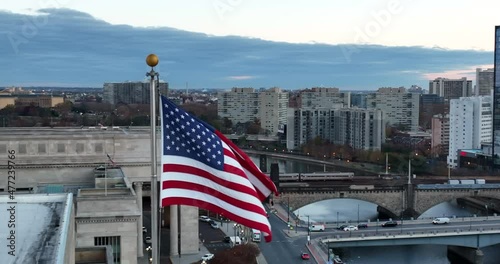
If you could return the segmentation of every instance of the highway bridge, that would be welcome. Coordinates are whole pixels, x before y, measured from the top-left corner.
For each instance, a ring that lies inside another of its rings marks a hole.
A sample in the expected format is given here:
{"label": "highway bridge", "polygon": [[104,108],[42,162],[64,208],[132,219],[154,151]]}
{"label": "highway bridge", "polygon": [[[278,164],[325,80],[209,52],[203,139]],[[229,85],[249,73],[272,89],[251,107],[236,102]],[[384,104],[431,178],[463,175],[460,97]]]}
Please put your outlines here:
{"label": "highway bridge", "polygon": [[331,249],[346,247],[387,246],[404,245],[420,245],[425,244],[448,245],[449,249],[476,264],[482,264],[482,255],[481,248],[495,245],[500,243],[500,217],[496,216],[490,216],[488,217],[452,218],[449,224],[441,225],[432,225],[431,220],[397,221],[399,225],[392,227],[382,227],[381,223],[376,222],[372,223],[368,223],[368,228],[364,228],[356,231],[341,231],[333,229],[326,229],[321,235],[321,240],[324,245]]}

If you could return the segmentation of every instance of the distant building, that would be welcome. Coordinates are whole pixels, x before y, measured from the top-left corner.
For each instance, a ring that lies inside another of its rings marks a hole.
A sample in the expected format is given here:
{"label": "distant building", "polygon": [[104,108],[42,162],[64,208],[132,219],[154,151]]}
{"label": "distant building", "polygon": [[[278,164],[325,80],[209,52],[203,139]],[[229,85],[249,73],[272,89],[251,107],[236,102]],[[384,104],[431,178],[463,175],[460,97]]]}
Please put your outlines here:
{"label": "distant building", "polygon": [[0,95],[0,109],[2,109],[9,105],[15,105],[15,100],[17,98],[9,95],[5,96],[4,95]]}
{"label": "distant building", "polygon": [[227,118],[232,121],[233,125],[240,123],[254,122],[257,119],[261,122],[261,127],[273,134],[278,133],[280,126],[286,125],[286,116],[288,105],[288,92],[284,92],[279,88],[274,87],[269,89],[261,89],[257,92],[254,88],[232,88],[230,92],[219,92],[217,101],[218,107],[218,115],[222,118]]}
{"label": "distant building", "polygon": [[494,64],[494,72],[493,107],[493,139],[492,156],[493,158],[492,167],[496,169],[500,168],[500,113],[500,58],[500,26],[495,26],[495,41]]}
{"label": "distant building", "polygon": [[368,94],[367,99],[367,109],[381,109],[384,115],[383,121],[388,125],[395,126],[400,126],[401,129],[408,131],[418,131],[419,123],[419,106],[420,94],[406,92],[406,88],[380,88],[377,92]]}
{"label": "distant building", "polygon": [[439,114],[434,116],[433,116],[431,124],[432,137],[431,146],[433,156],[437,157],[440,156],[448,156],[449,152],[449,136],[450,118],[449,114]]}
{"label": "distant building", "polygon": [[492,141],[492,96],[480,96],[478,97],[463,97],[459,99],[452,99],[450,102],[450,126],[449,147],[448,164],[456,168],[458,164],[458,151],[462,149],[479,149],[482,143],[488,143]]}
{"label": "distant building", "polygon": [[261,91],[259,94],[259,104],[258,115],[261,123],[261,127],[273,134],[278,133],[282,127],[286,125],[287,114],[289,95],[287,92],[283,92],[280,88],[270,88],[270,89]]}
{"label": "distant building", "polygon": [[34,105],[39,107],[48,108],[54,107],[59,104],[64,102],[64,97],[59,96],[43,95],[16,95],[15,103],[16,105],[25,106]]}
{"label": "distant building", "polygon": [[[3,263],[49,263],[60,264],[75,263],[75,248],[76,244],[75,227],[75,210],[72,194],[26,194],[16,193],[14,197],[14,201],[9,199],[9,195],[0,195],[0,209],[2,212],[0,219],[4,224],[0,230],[0,234],[4,242],[3,248],[0,252],[0,257]],[[13,225],[8,224],[10,220],[14,220]],[[14,210],[10,210],[12,206],[16,206]],[[15,201],[15,205],[11,204]],[[9,254],[11,251],[13,255]]]}
{"label": "distant building", "polygon": [[366,108],[367,108],[367,93],[352,93],[351,96],[351,107]]}
{"label": "distant building", "polygon": [[351,146],[355,149],[374,150],[379,150],[385,141],[385,130],[382,111],[373,109],[371,110],[366,109],[348,108],[333,109],[319,108],[315,109],[307,108],[298,108],[294,109],[290,108],[288,113],[287,134],[287,149],[298,149],[300,146],[317,137],[327,140],[334,144],[342,145],[346,144]]}
{"label": "distant building", "polygon": [[[119,104],[150,104],[150,82],[121,82],[119,83],[104,83],[103,88],[103,101],[114,105]],[[166,95],[168,88],[168,83],[160,81],[157,88],[159,89],[160,93]]]}
{"label": "distant building", "polygon": [[434,80],[429,81],[429,94],[436,94],[448,101],[452,99],[457,99],[461,97],[469,97],[473,95],[472,90],[472,81],[466,79],[468,78],[464,77],[460,79],[437,78]]}
{"label": "distant building", "polygon": [[349,108],[351,104],[350,92],[340,92],[339,88],[323,88],[315,87],[313,88],[304,90],[300,92],[298,99],[298,108]]}
{"label": "distant building", "polygon": [[431,129],[431,120],[434,115],[440,114],[444,114],[449,112],[449,106],[445,103],[444,98],[436,94],[420,94],[420,108],[419,123],[422,128],[427,129]]}
{"label": "distant building", "polygon": [[493,68],[485,69],[477,68],[476,71],[476,78],[475,95],[478,96],[488,96],[492,95],[493,88],[494,84],[494,70]]}

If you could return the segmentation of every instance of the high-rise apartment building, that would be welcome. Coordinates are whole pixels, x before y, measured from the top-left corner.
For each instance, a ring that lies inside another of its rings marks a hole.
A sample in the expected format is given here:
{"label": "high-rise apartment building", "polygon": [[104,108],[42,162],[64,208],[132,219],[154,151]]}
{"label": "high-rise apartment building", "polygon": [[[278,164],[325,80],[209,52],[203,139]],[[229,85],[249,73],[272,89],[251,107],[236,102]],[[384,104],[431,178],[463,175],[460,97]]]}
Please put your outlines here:
{"label": "high-rise apartment building", "polygon": [[477,68],[476,71],[476,78],[475,95],[478,96],[488,96],[492,95],[494,76],[494,70],[493,68],[485,69]]}
{"label": "high-rise apartment building", "polygon": [[284,92],[279,88],[270,88],[270,89],[263,91],[259,93],[259,110],[258,110],[261,127],[270,132],[274,134],[278,132],[279,128],[286,125],[289,93],[288,92]]}
{"label": "high-rise apartment building", "polygon": [[399,126],[401,129],[409,131],[418,131],[419,121],[419,106],[420,94],[416,93],[408,93],[405,88],[379,88],[377,92],[368,94],[366,101],[368,109],[381,109],[384,115],[383,121],[388,125],[395,126]]}
{"label": "high-rise apartment building", "polygon": [[495,40],[494,63],[494,81],[493,104],[493,143],[492,152],[493,162],[492,166],[496,169],[500,168],[500,113],[500,26],[495,26]]}
{"label": "high-rise apartment building", "polygon": [[482,143],[491,143],[492,139],[492,96],[480,96],[478,97],[464,97],[457,99],[452,99],[450,102],[450,125],[449,147],[448,164],[455,168],[458,164],[458,151],[468,149],[480,149]]}
{"label": "high-rise apartment building", "polygon": [[218,115],[222,118],[227,118],[232,121],[233,124],[241,123],[252,122],[258,117],[259,97],[259,93],[253,88],[233,88],[228,92],[218,92]]}
{"label": "high-rise apartment building", "polygon": [[437,78],[434,80],[429,81],[429,94],[436,94],[448,101],[451,99],[457,99],[461,97],[468,97],[473,95],[472,90],[472,81],[466,79],[468,78],[464,77],[460,79]]}
{"label": "high-rise apartment building", "polygon": [[[104,83],[103,90],[103,101],[108,103],[115,104],[150,104],[150,82],[122,82],[120,83]],[[168,83],[160,81],[157,86],[159,89],[160,93],[166,95],[168,88]]]}
{"label": "high-rise apartment building", "polygon": [[367,103],[366,101],[368,93],[351,93],[351,107],[366,108],[367,108]]}
{"label": "high-rise apartment building", "polygon": [[349,108],[351,103],[350,92],[342,92],[337,88],[320,88],[316,87],[309,90],[305,90],[300,92],[298,99],[298,107],[301,108]]}
{"label": "high-rise apartment building", "polygon": [[436,94],[420,94],[420,108],[419,123],[422,128],[427,129],[431,129],[431,121],[433,117],[438,114],[449,113],[449,105],[444,102],[444,98]]}
{"label": "high-rise apartment building", "polygon": [[442,157],[448,156],[449,152],[450,117],[449,114],[439,114],[432,117],[431,126],[432,135],[431,138],[431,147],[433,156],[435,157],[444,156]]}
{"label": "high-rise apartment building", "polygon": [[330,141],[331,143],[340,145],[347,144],[351,146],[355,149],[374,150],[378,150],[385,141],[385,130],[382,111],[377,109],[339,108],[341,109],[311,108],[290,108],[288,112],[287,133],[287,149],[295,149],[317,137]]}
{"label": "high-rise apartment building", "polygon": [[261,90],[257,92],[254,88],[232,88],[230,92],[220,92],[218,95],[218,115],[222,118],[228,118],[233,124],[242,123],[253,122],[257,119],[260,121],[261,127],[273,134],[277,133],[280,127],[286,124],[289,93],[275,87],[267,90]]}

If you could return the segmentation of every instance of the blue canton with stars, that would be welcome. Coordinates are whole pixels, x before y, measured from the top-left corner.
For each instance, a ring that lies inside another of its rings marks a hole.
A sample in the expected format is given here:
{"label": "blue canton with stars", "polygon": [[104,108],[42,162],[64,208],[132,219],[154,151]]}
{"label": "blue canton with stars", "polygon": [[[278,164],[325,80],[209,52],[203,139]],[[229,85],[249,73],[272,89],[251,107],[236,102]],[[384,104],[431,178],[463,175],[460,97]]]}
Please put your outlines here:
{"label": "blue canton with stars", "polygon": [[212,132],[212,128],[208,126],[203,122],[185,112],[163,96],[161,96],[162,117],[162,121],[163,140],[164,144],[163,149],[163,155],[172,155],[181,156],[193,159],[219,170],[223,170],[224,166],[224,156],[222,144],[220,138]]}

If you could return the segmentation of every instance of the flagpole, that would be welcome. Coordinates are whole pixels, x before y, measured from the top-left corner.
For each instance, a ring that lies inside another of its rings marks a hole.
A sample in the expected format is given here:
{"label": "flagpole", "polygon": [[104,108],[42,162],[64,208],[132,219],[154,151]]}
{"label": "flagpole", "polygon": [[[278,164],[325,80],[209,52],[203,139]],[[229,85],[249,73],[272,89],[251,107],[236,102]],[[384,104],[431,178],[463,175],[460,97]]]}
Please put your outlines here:
{"label": "flagpole", "polygon": [[158,76],[158,73],[154,71],[154,67],[158,64],[159,60],[157,56],[153,54],[149,54],[146,59],[147,64],[151,67],[151,71],[146,74],[146,76],[150,77],[150,114],[151,136],[151,172],[152,176],[151,181],[151,207],[152,241],[152,264],[159,264],[159,256],[160,258],[159,249],[159,245],[158,240],[159,236],[158,227],[158,206],[159,200],[157,190],[157,171],[156,138],[156,96],[155,77]]}

